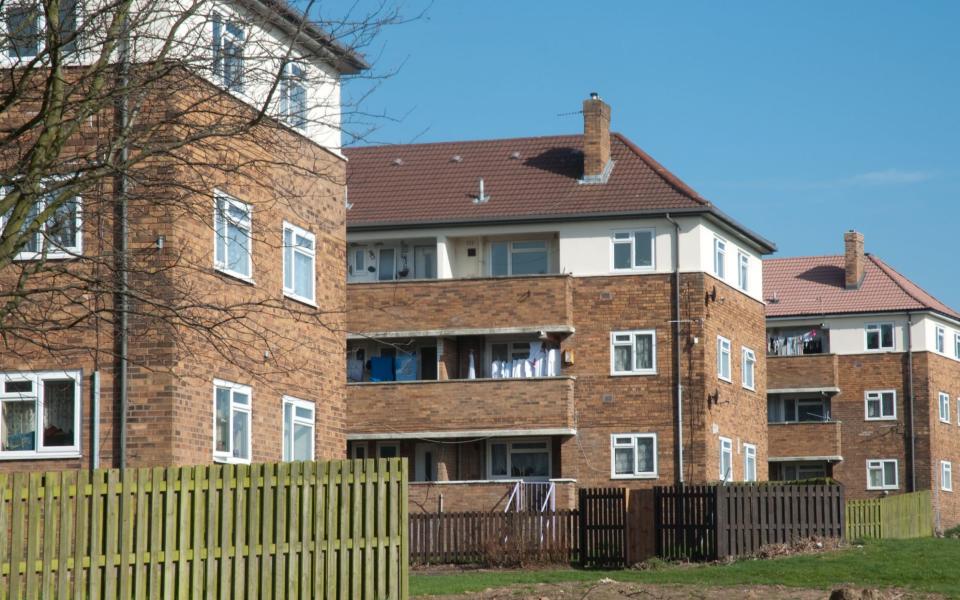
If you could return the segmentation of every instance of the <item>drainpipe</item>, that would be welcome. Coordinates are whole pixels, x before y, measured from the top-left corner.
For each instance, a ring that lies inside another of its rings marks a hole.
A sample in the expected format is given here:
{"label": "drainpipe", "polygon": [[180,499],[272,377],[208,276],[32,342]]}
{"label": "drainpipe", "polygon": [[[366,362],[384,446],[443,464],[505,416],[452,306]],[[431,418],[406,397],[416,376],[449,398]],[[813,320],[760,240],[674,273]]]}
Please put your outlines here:
{"label": "drainpipe", "polygon": [[100,439],[100,370],[95,370],[92,376],[92,394],[91,399],[92,409],[91,411],[92,425],[91,469],[99,469]]}
{"label": "drainpipe", "polygon": [[681,372],[681,359],[682,345],[681,341],[680,288],[679,246],[680,224],[669,215],[669,213],[665,215],[666,220],[674,225],[673,251],[674,265],[673,273],[674,281],[673,316],[674,357],[675,397],[677,421],[677,446],[676,451],[677,461],[677,484],[684,484],[683,429],[683,411],[682,398],[683,394]]}
{"label": "drainpipe", "polygon": [[910,492],[916,491],[915,433],[914,395],[913,382],[912,345],[912,313],[907,312],[907,328],[906,339],[908,362],[907,376],[908,380],[907,385],[907,394],[908,412],[910,421],[909,425],[910,447],[910,465],[911,483]]}
{"label": "drainpipe", "polygon": [[[128,384],[128,270],[127,254],[128,250],[128,216],[127,203],[128,181],[125,169],[129,158],[128,144],[124,140],[119,151],[119,160],[122,171],[117,179],[117,188],[116,192],[118,219],[118,251],[117,267],[119,271],[118,312],[118,380],[117,384],[120,409],[120,429],[119,468],[126,468],[127,450]],[[128,88],[129,84],[129,15],[125,18],[118,46],[118,82],[121,92],[117,107],[117,122],[120,135],[126,136],[129,128]]]}

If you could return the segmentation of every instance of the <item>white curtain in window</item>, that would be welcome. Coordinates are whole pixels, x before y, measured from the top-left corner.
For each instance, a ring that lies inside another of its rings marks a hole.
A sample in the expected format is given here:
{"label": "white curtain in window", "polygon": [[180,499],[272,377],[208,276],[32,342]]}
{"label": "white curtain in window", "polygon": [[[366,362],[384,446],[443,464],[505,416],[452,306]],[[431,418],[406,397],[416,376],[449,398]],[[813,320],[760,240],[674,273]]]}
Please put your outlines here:
{"label": "white curtain in window", "polygon": [[635,337],[637,368],[640,369],[649,369],[653,368],[652,359],[653,354],[652,349],[652,338],[647,335],[637,335]]}

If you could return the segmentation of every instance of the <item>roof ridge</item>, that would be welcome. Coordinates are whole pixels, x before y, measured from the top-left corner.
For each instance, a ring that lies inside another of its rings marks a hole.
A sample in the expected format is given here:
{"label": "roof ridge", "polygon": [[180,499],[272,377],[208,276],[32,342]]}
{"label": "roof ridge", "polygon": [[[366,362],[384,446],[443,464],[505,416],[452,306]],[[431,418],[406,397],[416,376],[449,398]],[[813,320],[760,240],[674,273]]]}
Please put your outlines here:
{"label": "roof ridge", "polygon": [[703,197],[691,187],[653,158],[628,138],[619,132],[612,132],[612,135],[616,138],[644,162],[659,176],[669,185],[689,198],[706,206],[714,206],[711,202]]}
{"label": "roof ridge", "polygon": [[497,143],[512,141],[523,141],[553,139],[568,138],[582,138],[583,134],[563,134],[532,136],[475,139],[461,140],[451,140],[431,142],[403,143],[390,143],[361,146],[344,147],[344,152],[404,147],[413,147],[436,146],[464,144]]}
{"label": "roof ridge", "polygon": [[807,260],[811,259],[834,258],[841,258],[845,255],[839,254],[823,254],[819,255],[811,255],[795,256],[777,257],[764,259],[765,262],[773,262],[793,260]]}

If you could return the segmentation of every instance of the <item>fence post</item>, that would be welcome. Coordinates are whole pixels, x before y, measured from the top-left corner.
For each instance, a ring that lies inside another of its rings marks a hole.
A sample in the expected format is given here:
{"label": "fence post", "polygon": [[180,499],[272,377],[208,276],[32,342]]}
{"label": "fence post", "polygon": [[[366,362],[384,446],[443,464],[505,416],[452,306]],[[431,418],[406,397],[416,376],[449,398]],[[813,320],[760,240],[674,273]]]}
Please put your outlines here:
{"label": "fence post", "polygon": [[727,556],[730,542],[729,495],[727,487],[722,485],[713,486],[713,492],[711,500],[713,514],[715,515],[715,527],[716,531],[715,540],[715,547],[711,549],[713,556],[712,558],[718,560]]}

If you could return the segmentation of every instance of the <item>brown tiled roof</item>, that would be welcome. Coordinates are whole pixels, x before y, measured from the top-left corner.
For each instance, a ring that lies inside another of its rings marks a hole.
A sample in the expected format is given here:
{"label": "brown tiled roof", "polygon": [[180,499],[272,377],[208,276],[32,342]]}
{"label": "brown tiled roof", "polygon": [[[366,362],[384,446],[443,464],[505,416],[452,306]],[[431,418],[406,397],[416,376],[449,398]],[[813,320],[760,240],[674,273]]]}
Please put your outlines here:
{"label": "brown tiled roof", "polygon": [[[615,164],[606,184],[580,184],[583,168],[582,135],[575,135],[367,147],[346,149],[350,208],[347,223],[349,229],[540,220],[673,213],[709,213],[738,229],[760,246],[772,250],[773,244],[741,227],[620,134],[611,134],[611,154]],[[485,203],[477,203],[480,177],[484,180]]]}
{"label": "brown tiled roof", "polygon": [[866,258],[864,278],[859,289],[847,290],[845,284],[843,256],[826,256],[768,259],[763,262],[764,299],[767,303],[767,317],[776,317],[923,310],[931,310],[960,320],[960,314],[938,300],[878,258],[868,254]]}

